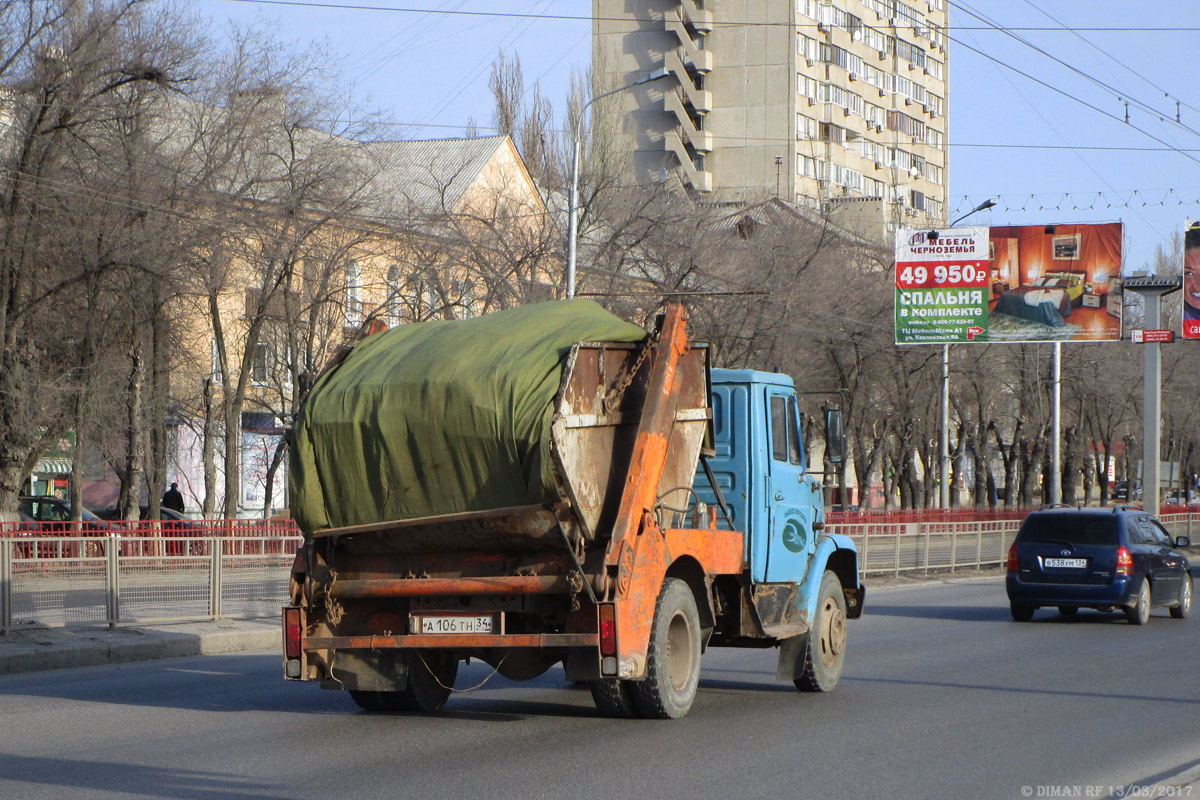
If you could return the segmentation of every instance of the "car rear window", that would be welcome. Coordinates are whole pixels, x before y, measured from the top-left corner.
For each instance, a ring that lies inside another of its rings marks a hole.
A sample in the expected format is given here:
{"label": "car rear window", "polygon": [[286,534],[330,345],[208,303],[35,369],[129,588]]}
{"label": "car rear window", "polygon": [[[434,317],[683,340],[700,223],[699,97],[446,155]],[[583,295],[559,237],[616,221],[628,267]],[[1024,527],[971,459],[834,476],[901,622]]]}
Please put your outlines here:
{"label": "car rear window", "polygon": [[1022,527],[1019,537],[1022,542],[1042,543],[1047,542],[1065,542],[1075,545],[1104,546],[1114,546],[1118,544],[1117,518],[1113,516],[1079,515],[1059,515],[1036,515],[1028,517]]}

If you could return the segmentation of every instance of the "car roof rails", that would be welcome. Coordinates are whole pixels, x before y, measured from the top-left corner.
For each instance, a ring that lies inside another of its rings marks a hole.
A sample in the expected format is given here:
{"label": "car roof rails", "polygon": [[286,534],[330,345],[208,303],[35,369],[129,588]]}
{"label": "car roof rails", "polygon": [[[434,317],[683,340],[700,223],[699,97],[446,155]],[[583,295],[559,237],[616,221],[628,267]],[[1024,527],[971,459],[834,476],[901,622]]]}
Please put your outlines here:
{"label": "car roof rails", "polygon": [[1112,506],[1113,513],[1118,513],[1132,511],[1140,511],[1144,510],[1144,507],[1139,505],[1125,504],[1120,504]]}
{"label": "car roof rails", "polygon": [[1064,503],[1047,503],[1042,505],[1037,509],[1038,511],[1060,509],[1070,509],[1075,510],[1075,507]]}

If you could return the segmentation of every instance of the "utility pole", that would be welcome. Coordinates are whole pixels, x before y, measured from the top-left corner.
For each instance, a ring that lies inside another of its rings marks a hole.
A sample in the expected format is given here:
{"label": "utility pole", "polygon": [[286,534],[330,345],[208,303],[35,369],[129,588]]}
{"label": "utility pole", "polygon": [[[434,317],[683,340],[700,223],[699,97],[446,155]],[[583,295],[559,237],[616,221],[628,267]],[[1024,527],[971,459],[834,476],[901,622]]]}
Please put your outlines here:
{"label": "utility pole", "polygon": [[[1161,501],[1160,480],[1161,436],[1161,354],[1159,342],[1144,343],[1143,468],[1143,506],[1148,513],[1158,516]],[[1181,289],[1181,278],[1177,276],[1137,276],[1125,279],[1123,287],[1139,294],[1144,298],[1145,312],[1145,325],[1147,329],[1158,329],[1161,325],[1161,297]]]}

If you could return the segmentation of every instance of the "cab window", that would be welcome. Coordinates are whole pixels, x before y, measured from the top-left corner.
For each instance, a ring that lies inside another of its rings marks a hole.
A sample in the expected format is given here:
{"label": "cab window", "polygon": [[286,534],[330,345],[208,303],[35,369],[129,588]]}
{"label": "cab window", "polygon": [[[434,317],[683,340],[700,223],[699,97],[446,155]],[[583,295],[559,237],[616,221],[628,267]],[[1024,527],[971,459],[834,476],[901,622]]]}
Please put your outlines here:
{"label": "cab window", "polygon": [[789,397],[787,421],[788,427],[789,463],[803,467],[803,451],[799,428],[797,424],[798,416],[795,397]]}
{"label": "cab window", "polygon": [[787,410],[786,398],[779,396],[770,396],[772,455],[773,460],[784,462],[788,461]]}

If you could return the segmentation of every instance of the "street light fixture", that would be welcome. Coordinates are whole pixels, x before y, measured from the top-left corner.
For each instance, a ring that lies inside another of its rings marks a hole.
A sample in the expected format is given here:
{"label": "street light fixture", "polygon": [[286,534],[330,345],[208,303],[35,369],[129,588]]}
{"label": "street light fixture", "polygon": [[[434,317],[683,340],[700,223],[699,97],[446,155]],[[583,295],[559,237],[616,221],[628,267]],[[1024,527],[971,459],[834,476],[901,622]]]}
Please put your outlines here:
{"label": "street light fixture", "polygon": [[[571,168],[571,183],[569,199],[569,217],[568,256],[566,278],[566,296],[569,300],[575,296],[578,210],[578,176],[581,145],[578,130],[575,136]],[[628,89],[658,80],[671,74],[664,68],[659,68],[633,82],[595,96],[586,102],[580,109],[579,124],[582,128],[584,113],[589,106],[601,99]]]}
{"label": "street light fixture", "polygon": [[992,208],[996,205],[996,201],[989,199],[983,202],[965,214],[950,223],[948,227],[952,227],[959,222],[975,213]]}

